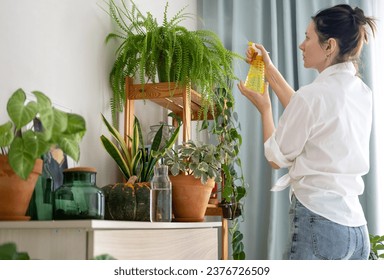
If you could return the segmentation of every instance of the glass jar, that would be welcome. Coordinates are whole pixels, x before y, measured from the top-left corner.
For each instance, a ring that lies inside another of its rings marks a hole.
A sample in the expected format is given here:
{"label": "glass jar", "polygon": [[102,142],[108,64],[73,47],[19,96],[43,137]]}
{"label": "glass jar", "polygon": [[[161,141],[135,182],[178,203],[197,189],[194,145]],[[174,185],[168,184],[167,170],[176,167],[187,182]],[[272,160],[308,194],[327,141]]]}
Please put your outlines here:
{"label": "glass jar", "polygon": [[96,186],[96,169],[89,167],[77,167],[64,170],[63,185],[54,191],[54,196],[53,219],[59,220],[80,219],[104,219],[104,211],[105,199],[103,191]]}
{"label": "glass jar", "polygon": [[159,129],[162,127],[162,137],[160,147],[166,146],[165,145],[166,143],[174,132],[175,131],[175,127],[164,122],[160,122],[160,124],[150,126],[150,131],[147,136],[149,145],[152,145],[154,138]]}
{"label": "glass jar", "polygon": [[151,222],[172,222],[172,193],[171,182],[168,175],[168,166],[164,165],[160,165],[154,167],[154,174],[153,178],[151,182],[150,210],[150,218]]}

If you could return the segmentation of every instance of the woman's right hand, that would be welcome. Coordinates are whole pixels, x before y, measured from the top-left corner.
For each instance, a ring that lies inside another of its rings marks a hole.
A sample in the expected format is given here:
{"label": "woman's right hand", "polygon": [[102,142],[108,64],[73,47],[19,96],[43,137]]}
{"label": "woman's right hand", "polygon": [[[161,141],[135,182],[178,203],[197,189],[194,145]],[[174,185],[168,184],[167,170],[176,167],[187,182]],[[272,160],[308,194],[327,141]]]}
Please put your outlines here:
{"label": "woman's right hand", "polygon": [[269,54],[265,49],[263,45],[254,43],[250,46],[249,45],[246,52],[247,62],[250,63],[251,63],[253,59],[253,56],[255,51],[255,47],[261,51],[261,55],[262,55],[265,66],[266,67],[273,63],[272,62],[269,56]]}

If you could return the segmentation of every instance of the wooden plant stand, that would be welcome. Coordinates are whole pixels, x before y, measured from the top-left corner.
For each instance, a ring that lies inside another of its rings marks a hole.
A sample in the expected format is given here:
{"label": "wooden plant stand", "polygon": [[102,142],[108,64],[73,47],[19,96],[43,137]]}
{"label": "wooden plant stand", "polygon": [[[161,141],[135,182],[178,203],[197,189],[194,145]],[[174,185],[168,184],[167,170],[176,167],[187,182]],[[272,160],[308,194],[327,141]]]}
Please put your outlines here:
{"label": "wooden plant stand", "polygon": [[[126,137],[133,134],[134,112],[134,104],[135,100],[149,100],[171,111],[180,117],[183,122],[183,141],[185,142],[191,139],[191,122],[201,119],[201,97],[199,93],[191,89],[176,87],[174,83],[157,83],[141,85],[143,84],[134,84],[132,78],[128,77],[126,79],[126,95],[124,131]],[[228,260],[228,220],[221,218],[222,222],[222,242],[221,246],[222,252],[222,260]],[[222,209],[216,204],[209,204],[206,212],[206,216],[222,216]],[[173,125],[178,125],[175,121]],[[208,118],[212,118],[212,116],[208,116]]]}

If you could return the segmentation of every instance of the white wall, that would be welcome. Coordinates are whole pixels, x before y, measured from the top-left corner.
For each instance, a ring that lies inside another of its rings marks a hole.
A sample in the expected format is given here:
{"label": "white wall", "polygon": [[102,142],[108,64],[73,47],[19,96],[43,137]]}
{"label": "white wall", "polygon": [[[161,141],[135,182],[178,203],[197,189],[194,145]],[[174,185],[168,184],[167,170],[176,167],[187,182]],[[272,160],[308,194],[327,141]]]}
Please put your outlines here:
{"label": "white wall", "polygon": [[[6,103],[9,97],[16,89],[21,87],[28,92],[35,90],[42,91],[50,97],[53,103],[68,108],[73,112],[80,114],[87,120],[87,132],[81,144],[81,157],[78,165],[95,167],[98,171],[97,178],[97,185],[102,186],[120,179],[117,167],[104,150],[100,142],[99,138],[102,133],[106,133],[100,118],[100,112],[110,118],[109,103],[111,92],[108,82],[108,77],[114,58],[114,52],[113,45],[105,45],[104,40],[106,36],[112,29],[112,24],[108,15],[99,7],[107,4],[102,0],[0,0],[0,125],[7,120]],[[163,115],[162,111],[147,102],[136,107],[137,114],[146,128],[151,124],[156,124]],[[161,20],[166,0],[140,0],[136,3],[142,12],[150,11]],[[183,7],[188,5],[187,11],[196,14],[196,0],[170,1],[169,13],[172,15]],[[188,27],[196,29],[196,22],[188,22]]]}

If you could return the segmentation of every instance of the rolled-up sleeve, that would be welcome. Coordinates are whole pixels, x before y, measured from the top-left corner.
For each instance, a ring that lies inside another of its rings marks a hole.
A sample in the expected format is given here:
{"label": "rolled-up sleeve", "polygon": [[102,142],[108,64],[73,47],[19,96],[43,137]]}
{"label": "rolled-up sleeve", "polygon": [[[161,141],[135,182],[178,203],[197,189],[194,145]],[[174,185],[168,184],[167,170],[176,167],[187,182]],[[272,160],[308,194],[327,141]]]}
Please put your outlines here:
{"label": "rolled-up sleeve", "polygon": [[313,122],[312,114],[309,105],[300,97],[298,92],[292,98],[289,104],[285,109],[279,121],[277,128],[271,136],[264,144],[264,153],[267,160],[276,164],[281,168],[289,168],[294,162],[297,156],[300,156],[308,139]]}
{"label": "rolled-up sleeve", "polygon": [[292,165],[292,161],[289,161],[284,155],[281,151],[276,139],[275,131],[270,138],[264,143],[264,151],[266,159],[270,162],[274,162],[276,164],[281,168],[283,168],[288,167]]}

